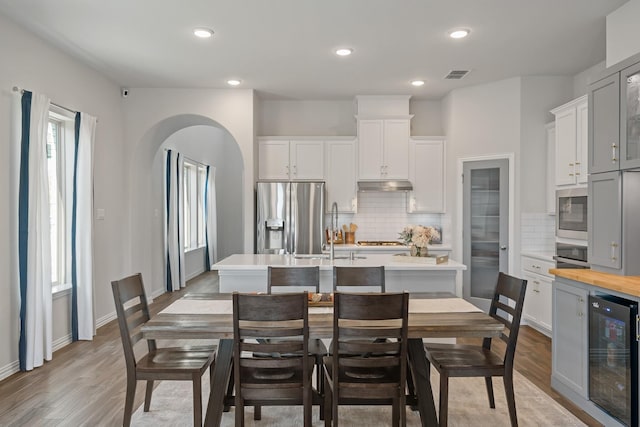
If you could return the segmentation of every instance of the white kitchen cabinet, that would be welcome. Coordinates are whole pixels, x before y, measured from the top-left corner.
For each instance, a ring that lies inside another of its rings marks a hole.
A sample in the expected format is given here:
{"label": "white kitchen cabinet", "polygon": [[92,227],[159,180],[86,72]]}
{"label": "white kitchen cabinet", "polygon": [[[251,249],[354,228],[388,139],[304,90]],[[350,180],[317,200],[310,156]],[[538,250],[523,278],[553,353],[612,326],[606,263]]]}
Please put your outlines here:
{"label": "white kitchen cabinet", "polygon": [[408,179],[409,139],[410,130],[409,118],[391,119],[368,119],[358,118],[358,125],[359,179],[367,180]]}
{"label": "white kitchen cabinet", "polygon": [[326,169],[325,171],[327,194],[325,206],[329,213],[333,202],[337,203],[339,212],[356,212],[357,206],[356,159],[356,143],[354,139],[346,140],[331,140],[325,142]]}
{"label": "white kitchen cabinet", "polygon": [[551,111],[555,116],[555,132],[556,144],[555,151],[556,155],[555,162],[555,181],[557,186],[587,184],[588,148],[588,105],[587,94]]}
{"label": "white kitchen cabinet", "polygon": [[555,268],[555,262],[548,260],[543,260],[539,258],[523,255],[521,259],[522,263],[522,277],[528,281],[523,312],[524,322],[547,336],[551,336],[552,326],[552,284],[553,276],[549,273],[549,269]]}
{"label": "white kitchen cabinet", "polygon": [[555,146],[556,142],[555,123],[551,122],[545,126],[547,150],[547,163],[546,186],[546,210],[548,214],[555,215],[556,207],[556,203],[555,192],[556,188],[555,177]]}
{"label": "white kitchen cabinet", "polygon": [[413,191],[408,193],[407,209],[409,213],[445,213],[445,165],[444,138],[440,137],[411,138],[409,142],[409,179],[413,186]]}
{"label": "white kitchen cabinet", "polygon": [[260,180],[324,180],[324,141],[315,139],[297,139],[293,140],[285,139],[258,139],[258,175]]}
{"label": "white kitchen cabinet", "polygon": [[558,382],[584,398],[588,400],[588,291],[574,282],[558,278],[553,283],[553,321],[552,344],[552,387],[556,388],[553,383]]}

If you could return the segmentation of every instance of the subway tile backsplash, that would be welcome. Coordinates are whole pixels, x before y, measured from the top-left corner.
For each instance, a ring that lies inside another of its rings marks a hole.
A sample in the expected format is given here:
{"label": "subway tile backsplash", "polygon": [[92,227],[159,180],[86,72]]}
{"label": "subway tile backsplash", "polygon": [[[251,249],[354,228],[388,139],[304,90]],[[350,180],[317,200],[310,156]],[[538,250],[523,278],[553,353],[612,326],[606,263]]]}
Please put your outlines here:
{"label": "subway tile backsplash", "polygon": [[[442,243],[447,246],[451,245],[451,221],[448,215],[440,214],[417,214],[407,213],[407,192],[359,192],[358,197],[358,212],[354,214],[340,213],[338,220],[340,228],[344,224],[355,223],[358,227],[356,234],[356,240],[397,240],[400,232],[407,225],[439,226],[443,230]],[[328,214],[325,219],[326,226],[330,225],[330,217]]]}
{"label": "subway tile backsplash", "polygon": [[544,213],[521,213],[521,251],[526,252],[546,252],[555,253],[555,216]]}

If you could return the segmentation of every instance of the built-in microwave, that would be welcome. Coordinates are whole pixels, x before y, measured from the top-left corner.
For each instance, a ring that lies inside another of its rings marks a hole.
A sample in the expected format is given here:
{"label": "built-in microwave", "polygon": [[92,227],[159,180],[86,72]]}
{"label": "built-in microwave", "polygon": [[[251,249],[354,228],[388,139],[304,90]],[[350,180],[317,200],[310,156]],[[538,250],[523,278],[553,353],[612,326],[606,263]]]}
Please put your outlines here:
{"label": "built-in microwave", "polygon": [[565,238],[587,240],[588,238],[587,220],[588,213],[587,192],[587,188],[574,188],[570,189],[556,190],[556,236]]}

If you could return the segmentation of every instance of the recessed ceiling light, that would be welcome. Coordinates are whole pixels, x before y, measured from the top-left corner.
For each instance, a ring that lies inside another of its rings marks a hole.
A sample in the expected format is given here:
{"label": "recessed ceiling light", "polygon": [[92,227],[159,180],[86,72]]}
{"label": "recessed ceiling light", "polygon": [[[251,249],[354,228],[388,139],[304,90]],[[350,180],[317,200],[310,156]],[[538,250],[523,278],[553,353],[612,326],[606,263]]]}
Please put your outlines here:
{"label": "recessed ceiling light", "polygon": [[349,48],[340,48],[335,51],[336,54],[340,56],[348,56],[352,54],[353,53],[353,49]]}
{"label": "recessed ceiling light", "polygon": [[426,83],[422,80],[414,80],[410,83],[414,86],[419,87],[424,85]]}
{"label": "recessed ceiling light", "polygon": [[206,28],[196,28],[192,31],[196,37],[203,38],[208,38],[212,37],[213,33],[214,33],[213,30]]}
{"label": "recessed ceiling light", "polygon": [[450,37],[456,39],[458,39],[466,37],[470,32],[470,30],[468,29],[455,29],[457,30],[452,30],[449,34]]}
{"label": "recessed ceiling light", "polygon": [[231,86],[236,86],[240,85],[241,81],[237,79],[231,79],[227,81],[227,84]]}

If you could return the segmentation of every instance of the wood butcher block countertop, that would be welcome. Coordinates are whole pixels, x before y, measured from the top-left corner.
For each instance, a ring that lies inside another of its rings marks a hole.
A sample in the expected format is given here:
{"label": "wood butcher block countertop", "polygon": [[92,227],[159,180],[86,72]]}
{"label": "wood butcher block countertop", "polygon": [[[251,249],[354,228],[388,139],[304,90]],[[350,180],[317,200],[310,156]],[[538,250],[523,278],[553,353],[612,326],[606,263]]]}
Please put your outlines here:
{"label": "wood butcher block countertop", "polygon": [[581,282],[602,288],[615,291],[637,297],[640,297],[640,276],[623,276],[595,271],[588,269],[550,269],[549,273],[559,277]]}

